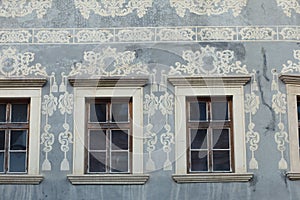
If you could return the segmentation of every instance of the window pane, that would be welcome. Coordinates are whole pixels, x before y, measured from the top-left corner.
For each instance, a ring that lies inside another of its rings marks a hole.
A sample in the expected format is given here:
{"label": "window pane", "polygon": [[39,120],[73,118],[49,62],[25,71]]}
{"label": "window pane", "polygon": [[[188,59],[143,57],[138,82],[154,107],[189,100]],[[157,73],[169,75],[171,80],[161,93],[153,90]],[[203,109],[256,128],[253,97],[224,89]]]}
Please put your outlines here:
{"label": "window pane", "polygon": [[107,107],[105,103],[100,103],[102,104],[90,104],[90,122],[105,122],[107,121],[106,117],[107,111]]}
{"label": "window pane", "polygon": [[229,129],[213,129],[213,148],[216,149],[229,149]]}
{"label": "window pane", "polygon": [[89,155],[89,172],[106,172],[106,153],[104,152],[90,152]]}
{"label": "window pane", "polygon": [[190,132],[191,136],[190,134],[191,149],[207,149],[207,130],[205,129],[191,129]]}
{"label": "window pane", "polygon": [[12,117],[11,121],[14,122],[27,122],[27,116],[28,108],[28,104],[12,104]]}
{"label": "window pane", "polygon": [[191,171],[208,171],[208,158],[207,151],[191,151]]}
{"label": "window pane", "polygon": [[112,103],[111,107],[112,117],[112,122],[126,122],[130,121],[128,119],[128,103]]}
{"label": "window pane", "polygon": [[4,130],[0,130],[0,150],[4,150],[5,148],[5,131]]}
{"label": "window pane", "polygon": [[230,155],[229,151],[213,151],[213,171],[230,171]]}
{"label": "window pane", "polygon": [[212,120],[228,120],[228,102],[213,102],[211,103],[212,107]]}
{"label": "window pane", "polygon": [[6,122],[6,104],[0,104],[0,122]]}
{"label": "window pane", "polygon": [[26,172],[26,153],[22,153],[18,152],[19,153],[10,153],[9,168],[9,172]]}
{"label": "window pane", "polygon": [[128,153],[126,152],[112,152],[111,155],[111,171],[114,172],[128,172]]}
{"label": "window pane", "polygon": [[92,130],[94,131],[90,131],[89,146],[90,144],[89,149],[92,150],[106,150],[106,132],[101,130]]}
{"label": "window pane", "polygon": [[111,145],[112,150],[117,150],[121,149],[124,150],[128,150],[128,131],[126,130],[112,130],[111,133],[112,133],[111,137],[112,147]]}
{"label": "window pane", "polygon": [[13,150],[26,150],[27,142],[27,131],[25,130],[12,130],[10,136],[10,149]]}
{"label": "window pane", "polygon": [[190,120],[193,121],[206,121],[207,119],[206,112],[207,114],[206,102],[190,102]]}
{"label": "window pane", "polygon": [[0,155],[0,172],[4,172],[4,153],[1,152]]}

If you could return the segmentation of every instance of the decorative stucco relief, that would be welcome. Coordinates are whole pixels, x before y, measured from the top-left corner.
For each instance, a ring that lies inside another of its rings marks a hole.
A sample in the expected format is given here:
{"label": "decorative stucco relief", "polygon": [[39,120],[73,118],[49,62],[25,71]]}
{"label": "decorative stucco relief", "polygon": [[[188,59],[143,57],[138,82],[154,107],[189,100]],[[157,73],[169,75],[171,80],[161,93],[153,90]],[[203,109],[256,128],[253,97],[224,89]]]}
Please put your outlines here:
{"label": "decorative stucco relief", "polygon": [[159,30],[158,28],[157,37],[158,37],[160,41],[177,41],[175,40],[184,41],[193,41],[196,35],[195,29],[193,28],[175,28],[177,29],[171,28],[160,28]]}
{"label": "decorative stucco relief", "polygon": [[300,29],[296,27],[285,27],[287,28],[282,28],[279,34],[280,34],[280,35],[283,39],[290,40],[300,40]]}
{"label": "decorative stucco relief", "polygon": [[179,0],[170,0],[170,3],[171,7],[175,8],[175,9],[177,13],[180,17],[184,17],[187,10],[198,15],[218,15],[229,12],[229,10],[231,10],[233,14],[233,16],[237,17],[241,12],[244,7],[246,6],[247,2],[247,0],[234,0],[236,1],[228,0],[210,0],[206,1],[200,0],[187,0],[183,1]]}
{"label": "decorative stucco relief", "polygon": [[17,30],[13,31],[5,30],[0,30],[0,43],[27,43],[31,42],[32,33],[30,31],[24,30]]}
{"label": "decorative stucco relief", "polygon": [[40,30],[35,32],[35,39],[37,43],[66,43],[64,44],[70,43],[70,40],[72,36],[72,34],[70,31],[64,30]]}
{"label": "decorative stucco relief", "polygon": [[125,16],[131,13],[136,10],[137,14],[139,18],[143,17],[146,13],[148,8],[152,7],[152,1],[154,0],[84,0],[86,1],[78,0],[74,0],[76,8],[79,9],[80,12],[84,18],[88,19],[91,11],[98,15],[107,17],[108,16],[112,17],[121,16]]}
{"label": "decorative stucco relief", "polygon": [[3,0],[0,4],[0,17],[11,17],[13,18],[18,17],[22,17],[30,14],[34,12],[35,11],[37,15],[38,18],[42,18],[46,13],[47,9],[51,8],[52,4],[52,0],[32,0],[34,1],[28,0],[21,0],[17,1],[11,0]]}
{"label": "decorative stucco relief", "polygon": [[278,6],[282,8],[284,13],[289,17],[291,17],[292,11],[294,11],[296,13],[300,14],[300,4],[299,0],[276,0]]}
{"label": "decorative stucco relief", "polygon": [[276,36],[276,29],[274,28],[260,27],[245,27],[247,28],[243,28],[239,31],[241,38],[241,40],[275,40]]}
{"label": "decorative stucco relief", "polygon": [[117,30],[116,35],[116,40],[120,42],[124,42],[141,41],[152,41],[154,37],[155,33],[154,34],[154,29],[150,29],[144,28],[146,29],[140,28],[136,28],[138,29],[123,29]]}
{"label": "decorative stucco relief", "polygon": [[232,27],[227,27],[221,28],[223,27],[218,28],[208,27],[204,27],[202,28],[198,28],[198,39],[201,40],[205,41],[210,40],[223,40],[225,41],[230,40],[234,40],[236,35],[237,35],[236,30],[236,28]]}
{"label": "decorative stucco relief", "polygon": [[99,42],[103,43],[106,42],[111,42],[114,37],[114,32],[111,30],[104,30],[106,29],[100,30],[90,30],[86,29],[84,30],[80,30],[76,32],[75,38],[76,38],[78,43],[82,43]]}

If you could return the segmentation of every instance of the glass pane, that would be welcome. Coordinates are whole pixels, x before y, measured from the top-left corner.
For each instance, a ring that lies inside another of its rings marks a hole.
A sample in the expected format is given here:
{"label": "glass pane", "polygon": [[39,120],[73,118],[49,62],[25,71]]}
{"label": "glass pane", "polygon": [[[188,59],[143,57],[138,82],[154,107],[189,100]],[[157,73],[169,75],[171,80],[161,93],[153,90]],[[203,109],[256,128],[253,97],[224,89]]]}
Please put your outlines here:
{"label": "glass pane", "polygon": [[111,145],[112,149],[113,150],[117,150],[121,149],[124,150],[128,150],[128,145],[129,147],[128,142],[129,142],[128,137],[128,131],[126,130],[112,130],[111,133],[112,133],[111,137],[112,147]]}
{"label": "glass pane", "polygon": [[4,172],[4,153],[0,153],[0,172]]}
{"label": "glass pane", "polygon": [[230,141],[229,134],[229,129],[213,129],[213,149],[229,149],[229,139]]}
{"label": "glass pane", "polygon": [[211,103],[212,105],[212,120],[228,120],[228,102],[213,102]]}
{"label": "glass pane", "polygon": [[106,152],[90,152],[89,155],[89,172],[106,172]]}
{"label": "glass pane", "polygon": [[10,136],[10,149],[13,150],[26,150],[27,142],[27,131],[25,130],[12,130]]}
{"label": "glass pane", "polygon": [[5,148],[5,131],[4,130],[0,130],[0,150],[4,150]]}
{"label": "glass pane", "polygon": [[206,112],[207,114],[206,102],[190,102],[190,120],[193,121],[206,121],[207,119]]}
{"label": "glass pane", "polygon": [[298,121],[300,121],[300,101],[298,101],[297,104],[297,109],[298,117]]}
{"label": "glass pane", "polygon": [[112,115],[112,122],[126,122],[130,121],[128,119],[128,103],[112,103],[111,109]]}
{"label": "glass pane", "polygon": [[23,153],[17,152],[19,153],[10,153],[9,168],[9,172],[26,172],[26,153],[21,152]]}
{"label": "glass pane", "polygon": [[106,150],[106,132],[101,130],[92,130],[94,131],[90,131],[89,146],[90,144],[89,149],[92,150]]}
{"label": "glass pane", "polygon": [[191,149],[207,149],[207,130],[205,129],[191,129],[190,132]]}
{"label": "glass pane", "polygon": [[6,122],[6,104],[0,104],[0,122]]}
{"label": "glass pane", "polygon": [[12,104],[12,117],[11,121],[14,122],[27,122],[27,116],[28,108],[28,104]]}
{"label": "glass pane", "polygon": [[213,151],[213,171],[230,171],[230,155],[229,151]]}
{"label": "glass pane", "polygon": [[128,172],[128,153],[126,152],[112,152],[111,155],[111,171],[114,172]]}
{"label": "glass pane", "polygon": [[207,151],[191,151],[191,171],[208,171],[208,158]]}
{"label": "glass pane", "polygon": [[105,103],[100,103],[102,104],[90,104],[90,122],[106,122],[107,107]]}

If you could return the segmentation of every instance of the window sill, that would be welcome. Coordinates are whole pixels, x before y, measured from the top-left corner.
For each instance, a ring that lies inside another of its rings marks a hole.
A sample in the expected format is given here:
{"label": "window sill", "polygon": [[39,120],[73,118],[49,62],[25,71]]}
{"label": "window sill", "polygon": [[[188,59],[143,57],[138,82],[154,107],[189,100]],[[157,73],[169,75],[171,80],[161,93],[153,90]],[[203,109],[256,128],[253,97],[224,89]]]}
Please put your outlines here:
{"label": "window sill", "polygon": [[43,176],[39,175],[0,175],[0,184],[18,184],[31,185],[35,185],[40,184],[43,179]]}
{"label": "window sill", "polygon": [[102,175],[96,174],[98,175],[68,175],[67,177],[72,184],[75,185],[95,185],[99,184],[114,185],[141,185],[146,183],[149,178],[149,175],[143,175],[145,174],[139,175],[134,174],[124,175],[110,175],[112,174],[106,175]]}
{"label": "window sill", "polygon": [[294,180],[300,180],[300,172],[287,172],[286,175],[288,179],[293,181]]}
{"label": "window sill", "polygon": [[222,182],[246,182],[250,181],[253,177],[253,174],[251,173],[242,173],[244,174],[236,173],[204,173],[202,174],[192,174],[172,175],[173,180],[177,183],[203,183]]}

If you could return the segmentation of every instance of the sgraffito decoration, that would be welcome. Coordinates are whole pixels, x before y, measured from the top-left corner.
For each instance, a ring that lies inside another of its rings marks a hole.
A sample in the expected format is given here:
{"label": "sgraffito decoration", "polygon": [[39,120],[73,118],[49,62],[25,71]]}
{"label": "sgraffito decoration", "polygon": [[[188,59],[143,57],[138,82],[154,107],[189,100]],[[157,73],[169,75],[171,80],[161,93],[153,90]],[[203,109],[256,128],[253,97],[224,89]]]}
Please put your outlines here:
{"label": "sgraffito decoration", "polygon": [[75,6],[80,12],[84,18],[88,19],[91,11],[98,15],[108,17],[125,16],[131,13],[136,10],[137,14],[139,18],[143,17],[146,13],[148,8],[152,7],[152,1],[154,0],[84,0],[86,1],[78,0],[74,0],[75,4]]}
{"label": "sgraffito decoration", "polygon": [[[275,134],[275,143],[276,141],[278,152],[279,150],[281,154],[281,158],[279,162],[279,169],[287,169],[287,163],[285,158],[284,157],[284,153],[286,149],[286,148],[285,144],[289,142],[288,138],[288,134],[285,130],[285,127],[283,122],[282,121],[282,116],[286,114],[287,104],[286,98],[286,94],[281,93],[278,82],[278,73],[274,68],[272,71],[273,77],[272,84],[272,88],[271,88],[274,93],[272,99],[272,107],[274,111],[279,117],[278,130]],[[289,73],[300,72],[300,50],[294,50],[294,54],[293,52],[294,58],[299,61],[297,62],[292,62],[294,61],[288,59],[287,64],[283,64],[283,68],[281,69],[281,73]]]}
{"label": "sgraffito decoration", "polygon": [[241,13],[242,9],[246,6],[247,2],[247,0],[234,0],[236,1],[228,0],[210,0],[206,1],[200,0],[186,0],[182,1],[178,0],[170,0],[170,3],[171,7],[175,8],[175,9],[177,13],[180,17],[184,17],[186,12],[186,10],[188,10],[192,13],[199,15],[208,15],[206,16],[214,15],[218,15],[229,12],[229,10],[231,10],[233,14],[234,17],[236,17]]}
{"label": "sgraffito decoration", "polygon": [[19,17],[23,17],[32,13],[35,11],[36,13],[38,18],[42,18],[46,13],[47,9],[51,8],[52,4],[52,0],[21,0],[17,1],[13,0],[2,0],[0,4],[0,17],[13,17],[11,18]]}
{"label": "sgraffito decoration", "polygon": [[289,17],[291,17],[292,11],[296,11],[294,12],[300,14],[300,4],[299,0],[276,0],[278,6],[282,8],[284,13]]}
{"label": "sgraffito decoration", "polygon": [[198,75],[204,76],[215,75],[220,75],[225,76],[232,73],[239,74],[251,75],[252,76],[250,88],[250,93],[245,94],[245,113],[249,114],[249,119],[248,130],[246,134],[246,142],[249,143],[249,148],[251,152],[251,158],[249,164],[249,169],[258,169],[258,163],[255,157],[255,152],[258,148],[258,146],[260,139],[260,133],[254,130],[255,124],[253,121],[253,117],[256,113],[259,108],[260,102],[259,97],[257,93],[258,89],[256,78],[256,72],[254,71],[251,73],[247,71],[246,65],[242,65],[241,61],[236,61],[235,56],[233,51],[229,50],[218,50],[214,47],[208,45],[205,47],[200,47],[200,51],[190,51],[192,50],[183,51],[182,57],[185,61],[186,64],[182,64],[181,62],[176,62],[175,65],[170,67],[169,75],[187,75],[191,76]]}

